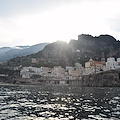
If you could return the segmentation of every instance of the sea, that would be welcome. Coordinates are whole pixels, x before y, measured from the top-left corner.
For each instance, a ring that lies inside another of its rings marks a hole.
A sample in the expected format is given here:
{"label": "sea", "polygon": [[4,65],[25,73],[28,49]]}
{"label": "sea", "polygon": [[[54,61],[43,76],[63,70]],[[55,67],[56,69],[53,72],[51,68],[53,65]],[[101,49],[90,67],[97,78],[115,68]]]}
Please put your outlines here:
{"label": "sea", "polygon": [[120,87],[86,87],[62,85],[10,85],[0,85],[0,120],[120,120]]}

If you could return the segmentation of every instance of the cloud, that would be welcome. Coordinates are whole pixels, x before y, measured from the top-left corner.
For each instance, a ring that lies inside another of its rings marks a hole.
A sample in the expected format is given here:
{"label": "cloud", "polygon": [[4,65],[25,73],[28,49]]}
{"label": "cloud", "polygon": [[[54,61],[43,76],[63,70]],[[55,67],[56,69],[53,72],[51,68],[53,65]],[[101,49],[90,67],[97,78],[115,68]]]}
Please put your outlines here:
{"label": "cloud", "polygon": [[16,16],[24,14],[30,14],[36,12],[40,13],[39,12],[47,11],[51,10],[51,9],[56,7],[56,8],[60,6],[66,5],[66,6],[70,4],[71,3],[77,2],[82,0],[0,0],[0,16],[5,17],[9,16],[13,16],[16,15]]}
{"label": "cloud", "polygon": [[118,39],[120,39],[119,32],[120,19],[119,17],[120,13],[120,9],[119,7],[120,1],[116,0],[62,0],[9,0],[0,0],[0,45],[15,45],[30,45],[39,43],[44,42],[53,42],[57,40],[61,40],[68,41],[71,39],[76,39],[79,34],[85,33],[90,34],[96,36],[102,34],[108,34],[112,35]]}

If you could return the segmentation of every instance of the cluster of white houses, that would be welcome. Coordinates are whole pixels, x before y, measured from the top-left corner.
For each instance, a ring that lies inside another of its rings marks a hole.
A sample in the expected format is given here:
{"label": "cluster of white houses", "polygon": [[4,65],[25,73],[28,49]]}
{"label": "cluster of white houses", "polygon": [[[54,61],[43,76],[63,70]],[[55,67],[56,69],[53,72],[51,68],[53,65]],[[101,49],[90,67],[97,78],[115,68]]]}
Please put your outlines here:
{"label": "cluster of white houses", "polygon": [[85,68],[80,64],[79,63],[75,63],[75,67],[70,66],[66,66],[66,68],[65,69],[60,66],[56,66],[53,68],[43,67],[39,68],[33,67],[23,67],[21,71],[20,72],[20,76],[21,74],[22,78],[31,78],[31,77],[36,75],[40,77],[46,78],[54,80],[71,80],[80,79],[82,75],[87,75],[101,72],[102,71],[107,71],[113,69],[119,69],[120,67],[120,58],[117,58],[117,61],[115,61],[115,58],[107,58],[107,62],[103,61],[95,61],[92,59],[91,59],[87,62],[85,64]]}
{"label": "cluster of white houses", "polygon": [[56,79],[58,80],[62,80],[60,79],[65,80],[76,79],[78,78],[83,74],[84,70],[85,69],[81,66],[82,65],[78,63],[74,64],[76,65],[76,67],[66,66],[66,69],[65,69],[60,66],[56,66],[53,68],[43,67],[39,68],[33,67],[23,67],[21,71],[20,72],[20,73],[23,79],[24,78],[30,78],[34,75],[35,77],[35,75],[46,78],[56,80]]}

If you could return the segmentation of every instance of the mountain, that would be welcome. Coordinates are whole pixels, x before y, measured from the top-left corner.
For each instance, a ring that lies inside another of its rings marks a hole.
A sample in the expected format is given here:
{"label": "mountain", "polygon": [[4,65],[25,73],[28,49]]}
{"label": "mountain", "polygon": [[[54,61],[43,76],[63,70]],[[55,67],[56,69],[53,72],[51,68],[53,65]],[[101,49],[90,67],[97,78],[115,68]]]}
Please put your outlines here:
{"label": "mountain", "polygon": [[0,49],[0,56],[4,55],[4,54],[13,48],[9,47],[3,47],[1,48]]}
{"label": "mountain", "polygon": [[47,44],[48,46],[48,43],[42,43],[40,44],[39,44],[31,46],[23,46],[9,47],[4,47],[0,48],[0,62],[3,62],[9,60],[18,56],[24,56],[36,53],[43,49]]}
{"label": "mountain", "polygon": [[[64,67],[69,65],[73,66],[76,62],[83,64],[82,65],[91,58],[92,58],[97,61],[104,60],[105,60],[109,57],[113,57],[117,58],[120,57],[120,41],[118,41],[113,37],[109,35],[102,35],[94,37],[90,35],[83,34],[78,36],[78,40],[71,40],[68,44],[64,42],[60,41],[55,42],[48,45],[41,51],[37,53],[23,57],[19,57],[9,60],[6,65],[9,66],[17,66],[21,65],[26,66],[35,66],[39,67],[42,66],[46,66],[51,67],[60,65],[60,66]],[[34,58],[35,58],[37,62],[35,63],[31,63],[31,59]]]}

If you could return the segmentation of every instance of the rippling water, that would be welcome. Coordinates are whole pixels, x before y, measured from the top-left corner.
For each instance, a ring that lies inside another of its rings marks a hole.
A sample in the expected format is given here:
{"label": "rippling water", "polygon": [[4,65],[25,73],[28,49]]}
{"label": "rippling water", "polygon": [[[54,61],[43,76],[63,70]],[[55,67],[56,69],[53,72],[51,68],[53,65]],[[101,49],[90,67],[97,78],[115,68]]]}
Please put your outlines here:
{"label": "rippling water", "polygon": [[116,87],[110,88],[103,88],[97,87],[99,88],[91,87],[82,87],[84,88],[73,86],[22,86],[2,86],[1,84],[0,89],[0,120],[119,120],[120,118],[120,88],[114,88]]}

